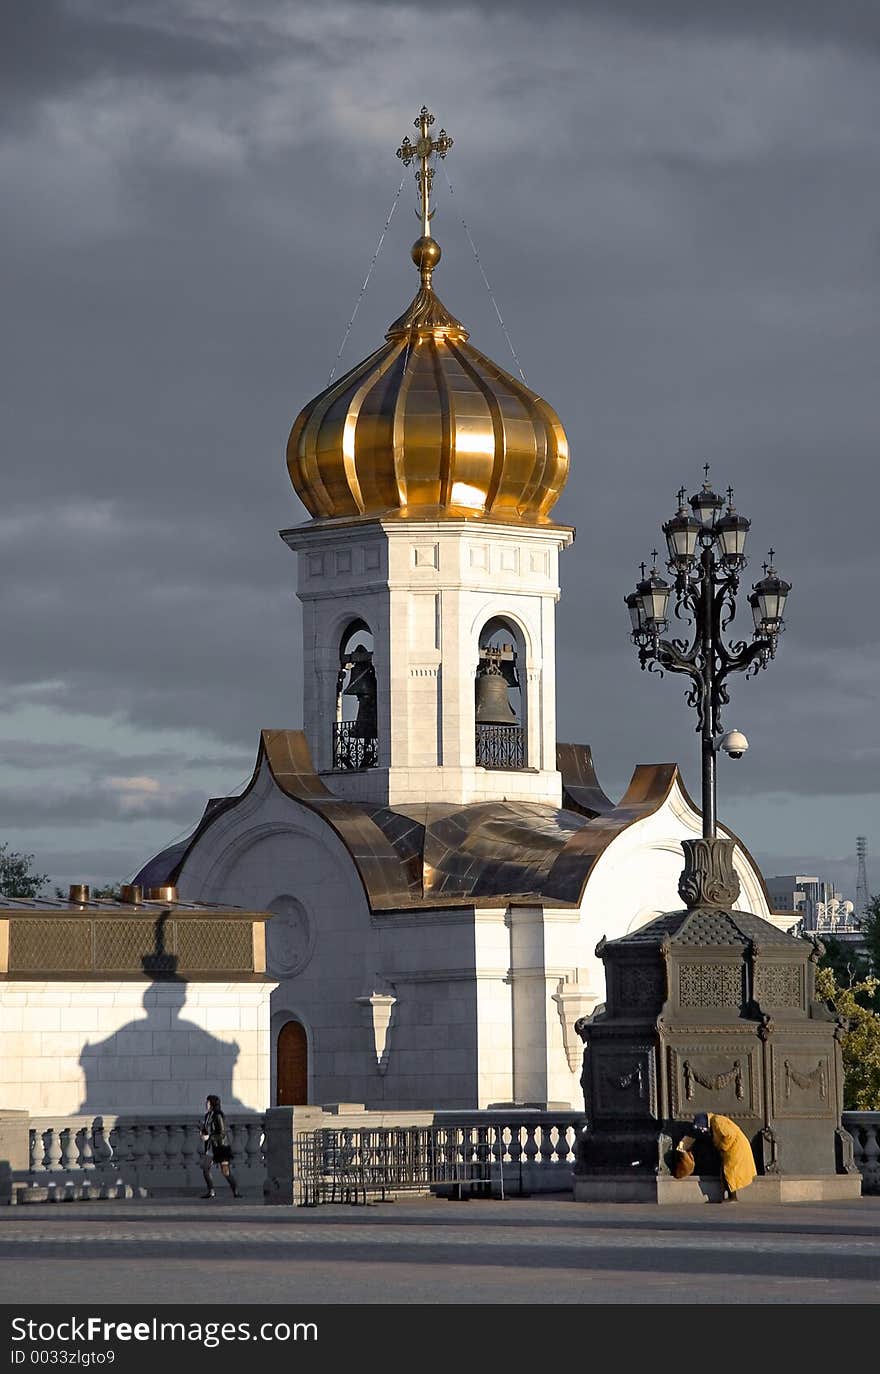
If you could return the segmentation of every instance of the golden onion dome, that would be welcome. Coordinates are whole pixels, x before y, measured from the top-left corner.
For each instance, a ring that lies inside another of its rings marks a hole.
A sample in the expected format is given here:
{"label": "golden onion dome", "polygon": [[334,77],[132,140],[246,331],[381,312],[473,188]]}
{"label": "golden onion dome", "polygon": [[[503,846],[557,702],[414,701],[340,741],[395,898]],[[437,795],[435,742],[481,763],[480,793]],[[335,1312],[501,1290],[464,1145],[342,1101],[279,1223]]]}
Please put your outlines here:
{"label": "golden onion dome", "polygon": [[416,123],[423,135],[417,146],[405,140],[399,156],[419,158],[423,232],[411,251],[422,281],[410,307],[388,329],[385,344],[306,405],[293,424],[287,447],[287,466],[295,490],[312,517],[488,518],[537,524],[545,522],[566,481],[569,457],[566,435],[558,416],[548,403],[468,343],[468,331],[442,304],[432,289],[432,276],[442,251],[429,232],[430,153],[443,155],[452,142],[443,132],[435,143],[426,132],[432,118],[425,109]]}

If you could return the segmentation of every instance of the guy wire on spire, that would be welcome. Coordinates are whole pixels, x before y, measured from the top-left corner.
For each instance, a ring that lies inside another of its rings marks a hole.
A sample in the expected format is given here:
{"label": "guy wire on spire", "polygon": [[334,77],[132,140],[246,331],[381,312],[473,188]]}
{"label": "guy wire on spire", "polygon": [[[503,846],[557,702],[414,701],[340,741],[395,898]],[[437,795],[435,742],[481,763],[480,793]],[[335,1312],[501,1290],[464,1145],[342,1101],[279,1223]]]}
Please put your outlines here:
{"label": "guy wire on spire", "polygon": [[405,176],[401,181],[394,198],[353,310],[344,334],[332,368],[328,377],[327,386],[332,384],[337,368],[354,323],[358,311],[367,289],[371,276],[379,255],[392,218],[405,183]]}

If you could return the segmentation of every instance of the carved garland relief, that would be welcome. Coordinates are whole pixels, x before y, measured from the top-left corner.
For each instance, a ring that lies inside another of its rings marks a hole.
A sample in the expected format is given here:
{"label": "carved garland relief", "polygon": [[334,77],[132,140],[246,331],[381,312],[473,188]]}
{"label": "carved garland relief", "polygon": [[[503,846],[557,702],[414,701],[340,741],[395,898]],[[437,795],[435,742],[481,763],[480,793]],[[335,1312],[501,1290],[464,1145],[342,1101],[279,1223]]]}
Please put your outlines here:
{"label": "carved garland relief", "polygon": [[654,1094],[653,1054],[650,1047],[641,1046],[626,1054],[599,1054],[595,1056],[594,1087],[598,1112],[605,1115],[642,1116],[654,1109]]}
{"label": "carved garland relief", "polygon": [[752,1051],[740,1046],[717,1043],[691,1048],[686,1056],[670,1047],[669,1074],[671,1109],[674,1115],[692,1115],[696,1102],[710,1110],[754,1113],[758,1108],[761,1090],[761,1068]]}
{"label": "carved garland relief", "polygon": [[833,1067],[829,1056],[820,1052],[799,1051],[791,1048],[774,1047],[773,1054],[774,1111],[777,1115],[788,1117],[824,1117],[835,1112]]}

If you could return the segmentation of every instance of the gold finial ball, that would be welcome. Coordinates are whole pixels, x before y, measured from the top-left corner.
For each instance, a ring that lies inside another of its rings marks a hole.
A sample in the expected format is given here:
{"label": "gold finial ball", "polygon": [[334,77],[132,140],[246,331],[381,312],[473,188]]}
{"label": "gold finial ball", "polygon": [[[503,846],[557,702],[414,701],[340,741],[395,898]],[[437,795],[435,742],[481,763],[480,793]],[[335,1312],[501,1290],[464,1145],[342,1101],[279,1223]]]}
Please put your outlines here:
{"label": "gold finial ball", "polygon": [[432,272],[439,262],[441,257],[441,247],[431,236],[422,236],[412,245],[411,256],[413,261],[420,271]]}

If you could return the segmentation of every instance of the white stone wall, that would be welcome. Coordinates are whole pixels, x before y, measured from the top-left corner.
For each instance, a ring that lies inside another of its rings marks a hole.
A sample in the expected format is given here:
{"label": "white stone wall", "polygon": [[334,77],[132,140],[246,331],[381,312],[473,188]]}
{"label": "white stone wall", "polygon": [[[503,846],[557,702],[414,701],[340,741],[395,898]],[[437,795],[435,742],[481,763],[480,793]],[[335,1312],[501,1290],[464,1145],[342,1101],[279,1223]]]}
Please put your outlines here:
{"label": "white stone wall", "polygon": [[511,961],[509,928],[506,909],[491,908],[474,911],[474,960],[476,979],[476,1009],[478,1021],[476,1103],[481,1108],[515,1101],[514,1057],[512,1051],[512,1039],[514,1024],[514,988],[510,976]]}
{"label": "white stone wall", "polygon": [[247,982],[182,984],[132,981],[9,981],[0,981],[0,1103],[6,1108],[22,1108],[34,1115],[115,1114],[164,1110],[203,1112],[206,1094],[217,1093],[228,1110],[263,1110],[269,1096],[269,1002],[272,985]]}
{"label": "white stone wall", "polygon": [[[278,912],[267,925],[267,968],[279,983],[272,997],[272,1041],[290,1018],[304,1025],[309,1045],[309,1101],[317,1105],[349,1101],[373,1108],[483,1108],[499,1102],[566,1103],[581,1109],[581,1046],[573,1022],[604,1000],[604,968],[594,951],[600,938],[617,939],[663,911],[681,908],[677,883],[683,864],[680,840],[700,834],[700,819],[677,786],[659,811],[622,832],[596,861],[580,910],[526,906],[371,913],[357,870],[342,842],[322,818],[279,791],[266,764],[243,802],[215,819],[191,854],[178,881],[182,899],[225,902]],[[769,915],[760,882],[746,855],[737,848],[734,862],[744,887],[738,905],[765,918]]]}
{"label": "white stone wall", "polygon": [[[309,1044],[309,1099],[311,1103],[358,1102],[377,1109],[386,1104],[472,1106],[477,1098],[477,996],[474,977],[473,911],[371,916],[362,884],[347,850],[324,820],[279,791],[266,764],[246,799],[211,825],[185,864],[178,883],[182,900],[220,900],[257,909],[289,909],[291,897],[297,904],[296,936],[303,955],[297,963],[293,941],[278,941],[273,933],[274,915],[267,925],[267,967],[279,983],[272,997],[272,1041],[287,1019],[301,1022]],[[379,1063],[371,1008],[363,1001],[377,991],[395,996],[383,1065]],[[273,963],[278,951],[284,966]]]}
{"label": "white stone wall", "polygon": [[[329,770],[340,642],[347,625],[362,618],[373,632],[378,705],[379,767],[360,773],[333,773],[331,787],[343,797],[402,805],[431,799],[464,802],[500,798],[561,803],[561,781],[556,768],[555,656],[555,604],[559,597],[558,555],[571,541],[571,531],[447,520],[376,522],[338,528],[306,527],[285,534],[287,544],[299,553],[298,594],[303,604],[304,724],[318,771]],[[510,622],[522,648],[519,664],[528,767],[522,770],[501,772],[475,767],[474,690],[480,632],[488,620],[501,616]]]}

